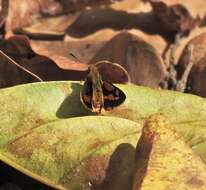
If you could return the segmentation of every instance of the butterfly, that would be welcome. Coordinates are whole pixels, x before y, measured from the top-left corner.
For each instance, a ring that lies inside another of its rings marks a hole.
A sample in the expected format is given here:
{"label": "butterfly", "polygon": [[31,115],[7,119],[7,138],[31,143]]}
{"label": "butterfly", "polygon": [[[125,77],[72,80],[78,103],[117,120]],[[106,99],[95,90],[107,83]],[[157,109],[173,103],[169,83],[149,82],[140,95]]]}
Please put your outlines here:
{"label": "butterfly", "polygon": [[82,103],[85,107],[87,109],[91,111],[97,113],[101,113],[103,109],[104,110],[108,111],[118,106],[124,102],[126,98],[126,96],[123,91],[118,88],[108,81],[102,80],[102,78],[98,71],[98,70],[95,65],[91,65],[88,70],[89,70],[89,72],[86,78],[83,86],[80,93],[80,98]]}

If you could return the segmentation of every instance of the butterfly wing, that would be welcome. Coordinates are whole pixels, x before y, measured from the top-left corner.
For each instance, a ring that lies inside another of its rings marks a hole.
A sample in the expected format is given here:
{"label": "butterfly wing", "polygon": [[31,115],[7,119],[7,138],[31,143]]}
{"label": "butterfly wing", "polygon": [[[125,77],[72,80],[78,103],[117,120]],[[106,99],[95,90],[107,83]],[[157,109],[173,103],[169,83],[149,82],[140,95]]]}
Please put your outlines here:
{"label": "butterfly wing", "polygon": [[92,87],[93,89],[92,84],[92,82],[89,77],[85,80],[85,81],[81,91],[81,96],[80,94],[81,100],[83,104],[87,109],[92,110],[92,89],[93,91]]}
{"label": "butterfly wing", "polygon": [[104,98],[104,108],[105,110],[109,110],[113,109],[113,108],[118,106],[124,102],[126,98],[126,96],[123,91],[118,88],[111,83],[107,81],[103,81],[102,87]]}

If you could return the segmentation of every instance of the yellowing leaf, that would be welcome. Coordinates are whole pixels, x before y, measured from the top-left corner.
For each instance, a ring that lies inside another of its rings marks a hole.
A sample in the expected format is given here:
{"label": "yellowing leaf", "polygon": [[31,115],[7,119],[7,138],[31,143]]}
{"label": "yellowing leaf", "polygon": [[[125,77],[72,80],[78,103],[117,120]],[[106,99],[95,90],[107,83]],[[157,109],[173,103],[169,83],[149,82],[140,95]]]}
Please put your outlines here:
{"label": "yellowing leaf", "polygon": [[[88,117],[80,117],[67,119],[49,123],[45,125],[41,125],[27,133],[9,142],[0,150],[0,159],[30,176],[51,186],[62,189],[89,189],[92,187],[100,186],[112,187],[116,190],[122,190],[130,188],[132,180],[131,175],[132,177],[133,168],[130,164],[134,164],[134,158],[136,139],[141,129],[137,123],[124,119],[110,117],[94,116]],[[114,182],[106,181],[109,175]],[[121,179],[120,183],[115,180]],[[117,161],[119,165],[115,165]],[[121,175],[121,170],[124,171]]]}
{"label": "yellowing leaf", "polygon": [[110,111],[106,112],[104,116],[94,116],[94,113],[87,111],[82,105],[80,99],[80,91],[83,83],[64,81],[62,82],[49,82],[28,84],[0,90],[0,160],[32,177],[53,187],[73,190],[74,189],[93,189],[98,188],[106,190],[124,190],[131,189],[134,163],[135,146],[139,136],[141,127],[147,117],[153,114],[161,112],[168,117],[171,122],[171,128],[175,128],[179,134],[181,134],[194,150],[205,162],[206,158],[206,119],[206,102],[204,98],[170,91],[155,90],[148,88],[131,85],[117,85],[126,95],[126,101],[118,107]]}
{"label": "yellowing leaf", "polygon": [[199,157],[194,154],[192,150],[171,128],[169,122],[162,114],[158,114],[151,117],[147,120],[137,146],[136,153],[136,174],[135,174],[133,190],[167,190],[171,189],[180,190],[206,190],[206,166]]}

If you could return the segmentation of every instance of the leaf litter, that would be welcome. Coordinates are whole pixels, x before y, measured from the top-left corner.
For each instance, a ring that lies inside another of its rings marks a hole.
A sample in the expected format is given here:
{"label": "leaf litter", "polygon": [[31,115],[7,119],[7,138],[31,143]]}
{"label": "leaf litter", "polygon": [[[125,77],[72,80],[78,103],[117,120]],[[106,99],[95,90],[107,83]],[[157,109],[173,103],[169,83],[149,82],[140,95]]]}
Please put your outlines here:
{"label": "leaf litter", "polygon": [[[110,1],[104,0],[98,1],[67,1],[45,0],[37,1],[1,0],[0,31],[1,36],[0,45],[1,54],[0,77],[0,88],[35,82],[66,80],[84,80],[88,73],[89,64],[103,63],[98,67],[103,79],[118,83],[128,83],[160,89],[172,89],[205,97],[205,68],[204,37],[205,28],[204,19],[205,13],[204,0],[197,0],[196,2],[175,0],[165,0],[159,1],[149,0],[145,1],[135,0]],[[80,149],[90,140],[86,138],[83,143],[84,136],[80,138],[79,148],[72,142],[73,147],[65,152],[61,152],[65,146],[70,146],[69,138],[75,138],[79,136],[64,137],[61,145],[51,143],[58,137],[52,134],[44,136],[37,144],[30,141],[33,137],[38,139],[39,135],[31,137],[36,131],[47,128],[52,131],[54,122],[58,129],[59,125],[72,122],[71,117],[85,116],[91,114],[83,108],[79,99],[79,95],[81,84],[71,86],[72,92],[67,98],[68,88],[63,85],[60,90],[54,90],[61,82],[51,88],[47,89],[47,83],[43,83],[42,90],[48,90],[49,94],[43,95],[45,101],[47,97],[51,101],[36,107],[33,115],[25,112],[10,100],[15,109],[9,107],[8,103],[1,103],[2,109],[3,126],[13,125],[13,131],[8,129],[3,132],[0,142],[5,142],[9,144],[6,151],[3,147],[4,161],[16,168],[38,180],[58,189],[119,189],[140,189],[153,189],[151,180],[155,172],[155,184],[161,189],[181,183],[180,189],[204,189],[205,185],[200,178],[205,175],[201,168],[206,166],[194,155],[190,148],[169,131],[171,129],[166,130],[172,140],[167,145],[168,150],[173,147],[173,142],[177,141],[179,147],[192,157],[194,161],[194,167],[182,169],[182,180],[179,177],[175,184],[166,183],[168,178],[172,177],[171,172],[163,171],[159,168],[156,176],[156,167],[152,164],[158,162],[157,157],[168,166],[167,161],[175,155],[179,154],[183,163],[183,153],[172,149],[173,155],[168,154],[167,160],[162,153],[158,153],[160,140],[149,141],[153,146],[154,154],[149,155],[145,163],[149,172],[144,175],[133,170],[135,164],[142,163],[141,156],[134,162],[134,144],[138,141],[137,137],[123,138],[114,145],[101,147],[100,151],[90,155],[75,169],[68,170],[61,164],[71,165],[75,159],[71,156],[63,158]],[[204,113],[204,100],[188,96],[188,103],[183,103],[186,96],[156,90],[157,94],[140,88],[133,96],[134,86],[128,91],[122,86],[127,95],[124,104],[105,114],[118,121],[120,117],[132,120],[135,126],[138,122],[143,123],[147,117],[157,112],[164,112],[171,124],[190,146],[205,160]],[[88,147],[96,149],[105,141],[95,138]],[[24,101],[29,105],[38,105],[40,97],[32,103],[31,99],[36,97],[29,95]],[[186,174],[189,170],[193,175],[193,169],[201,171],[199,175],[189,178]],[[55,104],[56,99],[61,94],[60,102],[56,103],[59,107],[58,111],[52,109],[51,102]],[[134,171],[142,179],[141,183],[132,178]],[[161,120],[160,116],[153,116],[155,125],[161,128],[162,124],[155,124],[156,118]],[[56,115],[46,114],[50,107]],[[143,142],[143,147],[147,146],[147,138],[145,135]],[[24,141],[17,138],[19,132],[21,138],[26,135]],[[110,120],[101,123],[107,127]],[[109,129],[116,130],[112,123]],[[57,158],[52,157],[55,153],[59,153]],[[129,155],[124,159],[120,159],[123,155]],[[77,161],[81,154],[77,152]],[[31,145],[38,146],[34,150]],[[72,109],[68,104],[75,105]],[[136,182],[142,185],[134,186]],[[18,94],[14,88],[13,93]],[[53,88],[55,96],[51,93]],[[7,89],[2,89],[6,94]],[[3,95],[2,99],[8,100]],[[185,111],[190,108],[195,110]],[[63,159],[63,164],[58,161]],[[84,120],[90,120],[86,116]],[[159,133],[158,129],[153,133]],[[158,176],[162,176],[160,182]],[[25,84],[22,88],[27,88]],[[139,104],[134,103],[139,100]],[[142,135],[144,137],[144,127]],[[109,137],[105,135],[103,139]],[[47,144],[47,149],[43,146]],[[136,151],[140,151],[137,146]],[[122,173],[123,169],[127,173]],[[57,149],[53,150],[56,145]]]}

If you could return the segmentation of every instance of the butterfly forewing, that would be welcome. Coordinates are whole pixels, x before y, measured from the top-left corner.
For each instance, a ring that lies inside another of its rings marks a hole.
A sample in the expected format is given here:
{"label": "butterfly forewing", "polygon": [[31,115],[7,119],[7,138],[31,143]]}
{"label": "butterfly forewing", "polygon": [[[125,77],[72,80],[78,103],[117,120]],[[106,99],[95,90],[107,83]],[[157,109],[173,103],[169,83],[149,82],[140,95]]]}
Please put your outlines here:
{"label": "butterfly forewing", "polygon": [[88,77],[85,81],[81,91],[81,96],[82,102],[88,109],[92,110],[92,88],[93,90],[92,83],[92,82]]}

